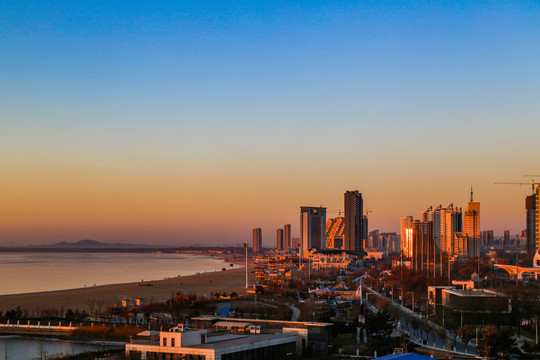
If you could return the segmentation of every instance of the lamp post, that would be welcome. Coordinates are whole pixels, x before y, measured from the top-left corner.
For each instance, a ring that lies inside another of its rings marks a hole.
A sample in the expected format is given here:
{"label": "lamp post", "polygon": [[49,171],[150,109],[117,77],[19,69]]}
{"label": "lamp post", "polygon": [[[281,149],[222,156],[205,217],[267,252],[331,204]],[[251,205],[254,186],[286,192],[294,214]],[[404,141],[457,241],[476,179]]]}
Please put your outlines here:
{"label": "lamp post", "polygon": [[248,243],[246,242],[244,242],[245,254],[245,287],[247,290],[248,286]]}

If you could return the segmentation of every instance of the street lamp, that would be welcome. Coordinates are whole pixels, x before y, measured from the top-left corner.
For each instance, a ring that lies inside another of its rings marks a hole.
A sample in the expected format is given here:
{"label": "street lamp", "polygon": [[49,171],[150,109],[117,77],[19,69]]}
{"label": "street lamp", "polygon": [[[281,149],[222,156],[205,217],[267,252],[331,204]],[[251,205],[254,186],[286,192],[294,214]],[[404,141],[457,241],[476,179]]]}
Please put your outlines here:
{"label": "street lamp", "polygon": [[248,286],[248,243],[246,242],[244,242],[245,254],[245,287],[247,290]]}

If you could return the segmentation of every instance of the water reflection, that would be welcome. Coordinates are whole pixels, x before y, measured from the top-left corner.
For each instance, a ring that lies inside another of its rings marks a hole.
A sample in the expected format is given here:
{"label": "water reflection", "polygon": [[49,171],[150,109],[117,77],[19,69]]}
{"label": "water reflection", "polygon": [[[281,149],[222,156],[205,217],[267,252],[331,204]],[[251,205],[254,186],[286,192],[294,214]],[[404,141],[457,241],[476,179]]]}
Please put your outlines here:
{"label": "water reflection", "polygon": [[0,336],[0,360],[27,360],[46,359],[53,356],[68,355],[73,355],[88,351],[100,351],[115,348],[114,346],[109,346],[104,344],[100,344],[66,341],[67,340],[29,338],[17,336]]}

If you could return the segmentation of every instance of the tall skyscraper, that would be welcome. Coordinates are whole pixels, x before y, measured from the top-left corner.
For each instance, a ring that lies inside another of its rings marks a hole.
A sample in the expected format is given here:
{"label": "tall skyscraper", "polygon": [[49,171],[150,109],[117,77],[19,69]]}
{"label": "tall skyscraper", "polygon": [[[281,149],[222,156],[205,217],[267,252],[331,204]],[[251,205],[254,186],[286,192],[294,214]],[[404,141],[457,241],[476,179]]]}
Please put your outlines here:
{"label": "tall skyscraper", "polygon": [[282,229],[277,229],[276,232],[276,249],[279,250],[283,250],[284,248],[284,230]]}
{"label": "tall skyscraper", "polygon": [[526,197],[526,250],[528,254],[534,254],[537,249],[536,230],[536,195],[534,194]]}
{"label": "tall skyscraper", "polygon": [[284,225],[283,239],[283,243],[284,249],[289,250],[287,249],[295,248],[292,246],[291,239],[291,225],[289,224],[285,224],[287,225]]}
{"label": "tall skyscraper", "polygon": [[464,216],[464,231],[465,235],[468,239],[468,245],[473,246],[479,247],[476,249],[468,249],[468,255],[475,254],[474,256],[478,256],[480,253],[479,245],[480,247],[480,202],[473,202],[473,193],[471,187],[471,196],[470,201],[467,206]]}
{"label": "tall skyscraper", "polygon": [[261,252],[262,250],[262,229],[260,228],[254,228],[253,231],[253,253],[256,254]]}
{"label": "tall skyscraper", "polygon": [[300,228],[302,247],[303,256],[306,256],[308,249],[320,249],[325,247],[326,243],[326,208],[322,207],[311,207],[301,206],[300,224]]}
{"label": "tall skyscraper", "polygon": [[536,202],[535,210],[536,222],[535,220],[536,226],[536,230],[535,228],[536,236],[536,250],[540,250],[540,185],[536,187],[535,196],[535,204]]}
{"label": "tall skyscraper", "polygon": [[344,249],[351,251],[359,251],[363,250],[363,243],[362,239],[363,235],[363,203],[362,194],[356,190],[354,191],[346,191],[344,195],[344,220],[345,224],[344,235]]}
{"label": "tall skyscraper", "polygon": [[400,247],[406,257],[411,257],[413,251],[412,234],[412,230],[413,216],[405,216],[400,219]]}

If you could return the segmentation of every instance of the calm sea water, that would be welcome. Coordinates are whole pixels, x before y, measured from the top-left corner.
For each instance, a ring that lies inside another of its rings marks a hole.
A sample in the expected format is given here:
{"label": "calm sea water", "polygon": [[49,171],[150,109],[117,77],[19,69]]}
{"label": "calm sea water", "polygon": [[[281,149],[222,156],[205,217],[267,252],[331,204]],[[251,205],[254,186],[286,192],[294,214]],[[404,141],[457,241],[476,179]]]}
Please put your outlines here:
{"label": "calm sea water", "polygon": [[182,276],[205,272],[218,271],[224,267],[231,268],[228,263],[211,257],[185,254],[121,253],[5,253],[0,255],[0,295],[87,287],[96,285],[155,280],[159,280],[170,277]]}
{"label": "calm sea water", "polygon": [[109,347],[105,345],[80,342],[74,342],[62,340],[48,339],[24,338],[16,336],[0,336],[0,360],[24,360],[45,359],[55,355],[60,356],[61,354],[66,355],[73,355],[88,351],[98,351],[107,350]]}

